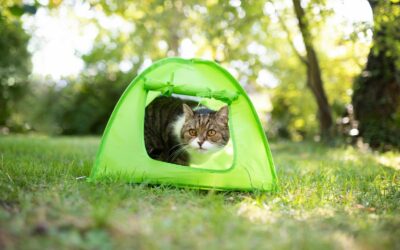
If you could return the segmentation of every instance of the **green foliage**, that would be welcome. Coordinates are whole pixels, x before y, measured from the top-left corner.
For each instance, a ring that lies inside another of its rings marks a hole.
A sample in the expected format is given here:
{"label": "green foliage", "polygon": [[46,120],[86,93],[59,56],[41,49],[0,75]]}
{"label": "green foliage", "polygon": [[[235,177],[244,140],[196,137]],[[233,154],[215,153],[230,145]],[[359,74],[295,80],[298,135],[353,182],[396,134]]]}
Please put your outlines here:
{"label": "green foliage", "polygon": [[[303,48],[296,43],[294,38],[298,32],[297,24],[294,17],[291,5],[277,9],[280,19],[268,26],[269,38],[265,45],[269,50],[274,52],[275,58],[271,63],[264,66],[279,80],[280,84],[270,92],[273,106],[272,117],[270,123],[271,131],[270,135],[284,135],[292,139],[299,140],[306,138],[311,138],[318,134],[318,121],[316,115],[317,108],[314,98],[306,85],[306,68],[294,51],[295,49],[302,57],[305,52]],[[366,31],[355,29],[354,34],[344,33],[343,26],[349,25],[344,22],[338,24],[333,15],[333,10],[328,8],[323,1],[309,1],[305,8],[308,19],[312,24],[310,28],[314,39],[313,43],[317,52],[325,88],[335,121],[342,117],[346,106],[350,102],[353,77],[360,72],[365,61],[365,56],[369,50],[369,44],[351,37]],[[271,8],[278,5],[276,0]]]}
{"label": "green foliage", "polygon": [[361,151],[351,147],[329,148],[307,142],[297,143],[283,141],[271,144],[280,179],[280,190],[275,193],[218,192],[176,188],[165,186],[130,185],[123,183],[88,183],[81,177],[89,174],[98,144],[100,139],[87,137],[54,138],[31,136],[2,136],[0,140],[0,151],[2,155],[0,163],[0,217],[1,247],[5,249],[219,249],[295,249],[300,247],[306,249],[399,249],[400,178],[398,174],[399,152],[376,153]]}
{"label": "green foliage", "polygon": [[400,20],[400,6],[398,2],[390,1],[378,1],[377,5],[374,8],[374,19],[375,23],[374,27],[374,31],[376,34],[374,42],[373,52],[376,56],[383,51],[385,57],[390,59],[394,61],[395,67],[397,70],[394,72],[390,71],[390,68],[380,69],[387,71],[381,72],[385,75],[383,76],[389,78],[394,76],[398,78],[400,77],[400,71],[398,70],[400,67],[400,26],[399,28]]}
{"label": "green foliage", "polygon": [[[42,122],[44,116],[57,125],[47,131],[69,134],[101,133],[106,121],[123,90],[136,74],[146,59],[156,60],[168,56],[179,54],[179,46],[184,38],[189,38],[194,41],[199,40],[199,51],[211,50],[212,55],[216,56],[215,48],[220,45],[225,48],[225,54],[220,59],[228,62],[239,58],[248,52],[242,42],[251,43],[251,37],[243,36],[240,32],[251,28],[252,23],[247,19],[239,18],[238,10],[227,3],[223,4],[223,8],[217,8],[216,3],[207,2],[203,6],[195,2],[167,1],[152,1],[140,3],[126,2],[115,2],[111,5],[103,1],[93,1],[92,6],[103,11],[113,18],[121,17],[127,28],[116,30],[109,30],[104,28],[100,20],[82,20],[82,22],[91,22],[96,24],[99,31],[92,51],[82,56],[86,66],[81,76],[75,79],[68,79],[68,86],[59,90],[55,86],[47,92],[49,96],[44,98],[45,93],[41,93],[39,100],[42,106],[38,116]],[[244,5],[246,9],[257,11],[251,19],[255,22],[261,14],[262,9],[260,4],[254,6],[249,3]],[[129,73],[121,73],[121,63],[126,63],[130,65]],[[44,129],[39,122],[34,122],[34,127],[38,130]],[[52,112],[49,112],[49,103],[43,100],[58,100],[52,103],[51,108]],[[218,32],[209,28],[210,22],[214,22]],[[257,78],[256,74],[252,71],[247,77]],[[254,69],[259,70],[261,66],[253,62]],[[233,44],[229,46],[224,46],[224,41]],[[232,37],[238,37],[233,42]],[[226,16],[226,20],[220,17]],[[111,84],[110,79],[114,79]],[[103,109],[102,105],[107,105]]]}
{"label": "green foliage", "polygon": [[368,62],[364,70],[355,82],[354,87],[353,103],[356,117],[359,121],[359,128],[361,136],[374,148],[390,149],[392,147],[400,148],[400,46],[400,4],[388,1],[370,1],[373,6],[374,18],[375,22],[374,29],[374,42],[368,57]]}
{"label": "green foliage", "polygon": [[272,100],[274,107],[271,113],[272,117],[270,128],[271,135],[295,140],[298,141],[318,133],[318,125],[315,116],[315,103],[311,101],[313,97],[311,95],[304,86],[303,89],[304,92],[300,92],[297,86],[293,84],[291,84],[285,88],[281,87],[274,90]]}
{"label": "green foliage", "polygon": [[32,118],[32,126],[37,130],[52,134],[100,134],[102,133],[113,110],[118,100],[129,83],[133,76],[129,74],[124,74],[119,72],[113,73],[100,72],[93,76],[83,75],[78,79],[73,79],[63,87],[56,85],[49,87],[38,93],[35,99],[40,102],[35,104],[40,108],[35,111]]}
{"label": "green foliage", "polygon": [[[267,89],[271,97],[273,108],[271,120],[268,124],[268,129],[273,134],[278,131],[293,139],[300,140],[317,134],[318,122],[316,118],[317,108],[314,100],[306,86],[306,70],[292,49],[294,43],[300,53],[304,53],[293,9],[289,2],[279,0],[273,1],[222,1],[215,0],[193,1],[112,1],[96,0],[87,5],[87,10],[94,14],[90,17],[78,16],[82,26],[93,25],[99,30],[91,51],[80,56],[85,61],[85,67],[80,76],[63,80],[67,85],[56,83],[36,83],[34,92],[35,100],[29,96],[25,103],[24,118],[28,117],[35,130],[56,133],[101,133],[101,127],[106,126],[104,116],[111,113],[111,105],[117,101],[116,93],[120,93],[144,64],[169,56],[183,55],[182,46],[188,42],[194,45],[192,55],[218,61],[224,67],[232,70],[233,74],[247,90],[256,92]],[[311,25],[310,29],[320,62],[324,83],[335,119],[340,118],[351,98],[351,88],[353,77],[359,73],[364,63],[369,44],[357,39],[358,35],[367,29],[348,35],[343,28],[344,24],[333,23],[333,11],[324,0],[312,0],[304,6]],[[51,0],[47,6],[33,5],[37,8],[47,8],[52,15],[59,15],[57,7],[70,8],[80,4]],[[103,22],[106,17],[121,24],[118,28],[111,29]],[[13,5],[23,9],[23,2],[7,0],[8,11]],[[268,70],[274,79],[261,79],[259,73]],[[268,87],[268,81],[274,80],[279,84],[275,87]],[[287,31],[283,28],[276,14],[284,21]],[[120,83],[109,81],[114,78],[121,79]],[[103,110],[101,102],[108,106]]]}
{"label": "green foliage", "polygon": [[16,113],[15,111],[18,102],[23,95],[28,92],[29,80],[28,80],[31,69],[30,55],[27,48],[29,37],[23,29],[20,21],[12,18],[7,18],[0,13],[0,83],[0,126],[18,126],[21,124],[15,124],[15,119],[13,120],[12,115]]}
{"label": "green foliage", "polygon": [[[237,73],[236,77],[245,85],[252,85],[253,90],[261,87],[256,83],[260,70],[269,69],[280,83],[276,89],[270,91],[274,107],[270,131],[285,131],[290,138],[300,139],[317,133],[316,107],[313,98],[305,87],[305,68],[294,54],[290,46],[291,41],[287,38],[280,24],[270,20],[272,16],[265,14],[263,1],[242,1],[240,6],[224,1],[151,1],[139,3],[95,1],[91,4],[111,16],[120,16],[132,25],[132,29],[123,29],[111,32],[99,26],[100,31],[94,48],[90,55],[83,57],[91,70],[98,72],[104,66],[117,68],[121,61],[127,60],[133,63],[132,73],[136,71],[147,57],[155,60],[167,56],[180,54],[179,47],[185,39],[189,39],[196,47],[195,55],[200,56],[207,54],[226,67],[233,68]],[[316,39],[316,48],[325,48],[323,44],[330,44],[326,47],[345,52],[338,55],[330,55],[329,50],[318,49],[323,71],[323,75],[330,101],[334,107],[334,117],[341,117],[345,106],[350,100],[348,93],[352,83],[352,77],[360,71],[367,45],[359,44],[354,40],[343,41],[344,34],[340,27],[329,27],[333,30],[325,28],[333,14],[332,10],[326,7],[325,1],[310,1],[307,5],[307,13],[312,24],[312,32]],[[292,7],[287,6],[278,11],[287,24],[290,33],[294,35],[298,32]],[[330,67],[334,63],[338,63],[338,67]],[[286,104],[287,109],[283,108],[283,99]],[[263,53],[251,48],[261,49]],[[355,50],[354,45],[361,49]],[[166,47],[159,45],[166,44]]]}
{"label": "green foliage", "polygon": [[64,134],[100,134],[102,133],[116,103],[122,94],[123,90],[126,88],[132,77],[122,74],[115,75],[112,79],[110,76],[105,77],[99,74],[94,77],[85,77],[80,81],[67,86],[67,87],[60,92],[64,95],[65,105],[57,112],[56,117],[58,117],[57,121],[60,122],[62,130]]}

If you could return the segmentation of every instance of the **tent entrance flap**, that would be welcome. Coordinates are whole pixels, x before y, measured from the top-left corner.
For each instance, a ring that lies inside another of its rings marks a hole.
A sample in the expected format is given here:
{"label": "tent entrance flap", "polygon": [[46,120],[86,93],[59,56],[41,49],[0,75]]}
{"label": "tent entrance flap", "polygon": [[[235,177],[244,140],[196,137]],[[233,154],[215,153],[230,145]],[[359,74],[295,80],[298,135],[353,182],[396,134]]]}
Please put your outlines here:
{"label": "tent entrance flap", "polygon": [[164,82],[149,80],[145,80],[143,85],[145,90],[152,91],[158,91],[165,95],[170,96],[172,93],[185,95],[194,96],[205,98],[213,98],[224,102],[228,104],[232,103],[233,101],[237,99],[239,95],[236,91],[222,90],[213,90],[209,88],[200,86],[195,86],[188,84],[173,84],[169,82]]}

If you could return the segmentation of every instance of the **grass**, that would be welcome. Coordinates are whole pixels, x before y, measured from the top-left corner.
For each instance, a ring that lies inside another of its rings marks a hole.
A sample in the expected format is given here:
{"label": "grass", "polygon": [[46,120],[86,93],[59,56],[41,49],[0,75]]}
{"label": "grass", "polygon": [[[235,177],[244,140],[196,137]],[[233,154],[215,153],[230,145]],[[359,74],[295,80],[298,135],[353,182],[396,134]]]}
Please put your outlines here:
{"label": "grass", "polygon": [[283,141],[271,144],[280,184],[280,191],[274,194],[268,193],[217,192],[160,186],[130,185],[122,183],[94,184],[88,183],[79,177],[89,174],[99,142],[98,138],[83,137],[79,138],[53,138],[34,136],[1,136],[0,141],[0,249],[205,249],[400,249],[400,154],[395,152],[382,154],[355,149],[351,147],[330,148],[308,142],[296,143]]}

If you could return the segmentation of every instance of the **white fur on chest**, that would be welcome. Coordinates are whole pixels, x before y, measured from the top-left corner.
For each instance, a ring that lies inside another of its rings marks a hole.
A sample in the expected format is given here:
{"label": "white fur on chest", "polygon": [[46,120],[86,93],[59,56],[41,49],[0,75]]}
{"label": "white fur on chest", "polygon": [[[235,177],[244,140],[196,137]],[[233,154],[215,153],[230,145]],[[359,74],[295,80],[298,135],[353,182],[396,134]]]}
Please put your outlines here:
{"label": "white fur on chest", "polygon": [[181,131],[185,121],[185,117],[183,114],[179,116],[178,117],[175,122],[174,122],[172,126],[173,126],[173,133],[180,142],[181,140]]}

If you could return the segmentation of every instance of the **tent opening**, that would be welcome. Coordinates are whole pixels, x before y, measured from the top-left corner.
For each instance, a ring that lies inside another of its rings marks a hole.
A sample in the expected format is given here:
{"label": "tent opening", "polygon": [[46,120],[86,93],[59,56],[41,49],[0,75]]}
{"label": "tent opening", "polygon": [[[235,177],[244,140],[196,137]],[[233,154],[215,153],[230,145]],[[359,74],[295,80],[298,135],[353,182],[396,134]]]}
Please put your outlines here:
{"label": "tent opening", "polygon": [[[195,168],[207,169],[212,170],[226,170],[232,167],[234,162],[234,139],[232,138],[233,132],[233,128],[231,120],[230,122],[231,112],[231,108],[229,107],[228,119],[230,139],[229,140],[224,147],[218,150],[210,152],[204,153],[200,153],[192,150],[188,150],[191,159],[188,167]],[[216,111],[222,107],[229,104],[224,102],[217,100],[213,98],[203,98],[194,96],[184,95],[172,94],[173,97],[182,99],[183,100],[193,101],[197,102],[199,107],[201,106]],[[161,95],[161,91],[148,91],[146,99],[146,107],[156,98]],[[158,161],[159,160],[154,158],[146,151],[149,157],[153,159]],[[144,134],[144,138],[146,138],[146,134]],[[174,165],[180,165],[175,163],[174,163]],[[176,155],[170,156],[175,157]],[[145,128],[143,132],[145,133]]]}

